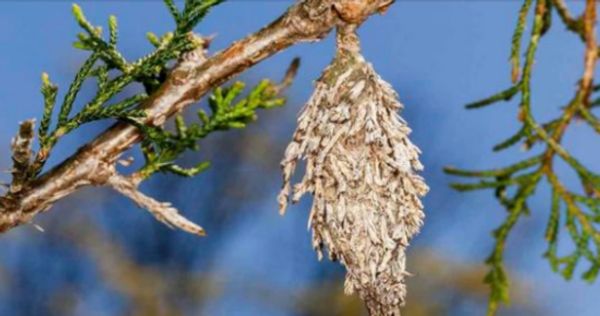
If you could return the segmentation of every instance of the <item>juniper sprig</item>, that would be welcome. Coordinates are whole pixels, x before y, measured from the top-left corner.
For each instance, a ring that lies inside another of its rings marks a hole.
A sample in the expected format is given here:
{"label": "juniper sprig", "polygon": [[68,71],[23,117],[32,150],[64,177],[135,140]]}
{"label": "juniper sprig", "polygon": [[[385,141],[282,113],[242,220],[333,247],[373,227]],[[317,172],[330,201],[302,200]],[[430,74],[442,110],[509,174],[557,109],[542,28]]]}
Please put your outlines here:
{"label": "juniper sprig", "polygon": [[[187,1],[183,12],[177,12],[172,1],[166,0],[167,5],[175,16],[176,28],[174,32],[168,33],[159,39],[154,35],[149,35],[150,40],[157,48],[149,54],[132,62],[127,61],[117,47],[118,41],[118,24],[115,16],[110,16],[108,24],[109,33],[108,38],[104,40],[101,27],[93,25],[85,16],[80,6],[73,4],[73,14],[82,31],[73,47],[91,52],[89,56],[80,68],[65,94],[62,102],[58,108],[57,121],[52,127],[52,118],[55,111],[58,87],[51,82],[47,74],[42,75],[42,94],[44,98],[44,109],[38,133],[39,137],[39,149],[28,173],[30,180],[40,173],[51,151],[61,137],[75,130],[85,123],[111,118],[116,119],[130,119],[144,116],[144,111],[136,107],[154,91],[148,87],[157,87],[164,78],[164,73],[168,70],[167,63],[204,44],[201,40],[191,34],[192,29],[210,9],[221,1]],[[83,85],[86,80],[96,80],[98,89],[92,99],[87,101],[78,113],[72,114],[73,107]],[[144,84],[148,91],[139,93],[124,100],[111,103],[125,88],[136,82]],[[109,80],[109,72],[115,72],[118,74]]]}
{"label": "juniper sprig", "polygon": [[209,162],[201,162],[192,168],[186,168],[176,165],[174,161],[187,150],[199,150],[198,141],[203,139],[212,132],[245,128],[247,124],[256,119],[256,110],[261,109],[269,109],[283,105],[285,100],[279,96],[278,86],[268,80],[264,80],[254,87],[246,97],[238,98],[244,89],[245,83],[237,82],[226,88],[216,88],[209,99],[210,115],[201,109],[197,113],[198,123],[185,124],[183,116],[177,115],[175,122],[175,132],[159,127],[137,124],[146,137],[142,143],[142,148],[146,161],[146,165],[137,172],[141,178],[146,178],[156,172],[168,172],[187,177],[191,177],[205,170],[209,166]]}
{"label": "juniper sprig", "polygon": [[[531,213],[530,200],[544,181],[550,188],[552,200],[545,236],[548,248],[544,255],[554,271],[559,272],[566,279],[571,279],[580,261],[588,261],[588,266],[581,276],[586,280],[593,283],[600,271],[600,175],[587,167],[565,149],[562,144],[564,134],[569,126],[579,117],[583,118],[596,132],[600,134],[600,120],[591,112],[594,105],[589,96],[598,89],[593,87],[593,72],[597,59],[597,44],[595,39],[596,5],[594,1],[587,1],[586,12],[575,20],[562,0],[536,0],[534,6],[531,0],[524,0],[520,11],[511,46],[512,81],[513,86],[486,99],[466,105],[468,109],[482,108],[504,101],[509,101],[519,96],[518,118],[522,125],[516,133],[495,146],[493,151],[501,151],[521,143],[526,152],[536,145],[543,148],[542,152],[505,167],[481,171],[470,171],[447,167],[446,173],[457,176],[480,180],[476,182],[451,184],[458,191],[493,189],[495,196],[508,213],[503,223],[493,233],[496,243],[492,252],[486,261],[490,268],[485,280],[491,287],[488,315],[494,315],[500,303],[509,303],[509,282],[503,261],[507,238],[517,222],[524,216]],[[584,72],[573,99],[564,107],[560,116],[540,124],[532,114],[531,83],[539,42],[550,28],[553,10],[557,12],[566,28],[582,38],[586,47]],[[556,159],[564,161],[578,176],[581,188],[570,188],[557,176],[555,164]],[[520,70],[521,40],[533,7],[532,29],[524,55],[524,65]],[[562,255],[557,254],[559,238],[564,230],[573,243],[575,248],[570,254]]]}

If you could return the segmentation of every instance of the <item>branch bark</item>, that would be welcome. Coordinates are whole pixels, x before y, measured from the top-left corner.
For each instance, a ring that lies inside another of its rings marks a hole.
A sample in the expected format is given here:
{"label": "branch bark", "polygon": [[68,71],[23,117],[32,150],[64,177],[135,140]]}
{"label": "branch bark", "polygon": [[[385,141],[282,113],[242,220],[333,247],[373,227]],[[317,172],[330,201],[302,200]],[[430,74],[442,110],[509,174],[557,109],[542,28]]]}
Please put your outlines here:
{"label": "branch bark", "polygon": [[[303,0],[293,5],[279,18],[259,31],[243,39],[233,43],[230,47],[205,60],[201,58],[189,58],[182,61],[174,68],[161,88],[140,106],[146,110],[146,124],[162,125],[167,119],[187,106],[197,101],[211,89],[267,58],[297,43],[321,40],[335,27],[340,24],[362,22],[375,13],[383,13],[394,0]],[[53,203],[86,185],[107,185],[114,174],[112,169],[119,156],[141,140],[141,135],[134,126],[124,123],[117,123],[89,143],[80,148],[75,154],[46,173],[15,194],[10,193],[0,198],[0,233],[22,224],[30,222],[35,215],[49,209]]]}
{"label": "branch bark", "polygon": [[597,11],[596,0],[586,0],[586,6],[583,18],[583,23],[584,37],[586,45],[584,64],[584,73],[581,80],[580,87],[582,91],[582,99],[581,101],[585,107],[589,107],[590,103],[590,97],[593,88],[594,74],[598,57],[598,51],[596,30],[597,16]]}

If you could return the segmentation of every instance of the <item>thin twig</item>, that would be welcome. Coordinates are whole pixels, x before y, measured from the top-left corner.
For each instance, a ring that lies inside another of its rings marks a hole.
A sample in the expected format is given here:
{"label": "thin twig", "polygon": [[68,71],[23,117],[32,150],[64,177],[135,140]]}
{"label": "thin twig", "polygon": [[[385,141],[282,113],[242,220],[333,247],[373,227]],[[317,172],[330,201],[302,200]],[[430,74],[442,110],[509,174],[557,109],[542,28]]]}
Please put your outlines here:
{"label": "thin twig", "polygon": [[552,0],[552,5],[556,8],[559,15],[565,25],[567,29],[578,34],[582,35],[582,30],[581,25],[579,19],[575,19],[571,14],[564,0]]}
{"label": "thin twig", "polygon": [[202,236],[206,235],[204,229],[181,215],[176,208],[172,207],[170,203],[156,201],[156,200],[140,192],[135,181],[129,179],[120,175],[113,171],[113,175],[107,181],[108,185],[133,201],[141,207],[147,210],[158,220],[170,227],[176,227],[184,231],[194,234]]}
{"label": "thin twig", "polygon": [[585,58],[584,62],[585,68],[583,76],[580,83],[581,89],[581,100],[582,106],[588,107],[590,103],[590,97],[594,84],[593,79],[598,56],[596,29],[597,14],[596,9],[596,0],[586,0],[586,6],[583,18],[584,24],[583,22],[584,36],[586,45]]}

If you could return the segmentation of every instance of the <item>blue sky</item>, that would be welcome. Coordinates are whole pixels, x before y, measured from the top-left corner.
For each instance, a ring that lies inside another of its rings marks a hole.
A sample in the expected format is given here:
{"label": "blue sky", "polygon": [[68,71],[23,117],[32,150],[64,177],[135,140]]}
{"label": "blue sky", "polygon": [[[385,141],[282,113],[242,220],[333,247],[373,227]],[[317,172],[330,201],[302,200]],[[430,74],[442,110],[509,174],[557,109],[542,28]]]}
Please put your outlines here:
{"label": "blue sky", "polygon": [[[517,129],[515,103],[506,103],[475,112],[465,111],[462,105],[508,87],[509,81],[508,51],[519,1],[399,1],[384,16],[373,17],[360,30],[364,54],[379,73],[397,89],[405,106],[403,114],[413,129],[412,140],[421,147],[426,168],[424,176],[430,181],[432,189],[426,200],[427,223],[413,247],[430,247],[441,253],[466,262],[481,262],[493,246],[490,231],[500,223],[504,212],[488,192],[461,194],[451,191],[446,185],[451,179],[442,173],[441,168],[446,165],[480,168],[503,165],[523,157],[524,153],[517,149],[494,155],[490,148]],[[206,306],[205,313],[211,315],[288,315],[286,310],[244,303],[244,291],[238,285],[246,280],[267,279],[277,288],[301,287],[315,278],[314,260],[305,226],[308,202],[293,207],[284,219],[277,216],[275,198],[280,180],[276,177],[264,182],[270,193],[267,199],[248,203],[248,211],[231,222],[230,233],[224,237],[209,267],[200,260],[196,268],[215,271],[228,277],[228,295]],[[0,9],[0,104],[3,110],[0,119],[0,146],[5,154],[0,156],[0,167],[9,167],[8,147],[19,121],[40,115],[42,101],[39,92],[40,73],[45,70],[61,88],[67,85],[86,53],[73,49],[71,45],[79,29],[71,16],[70,1],[1,1]],[[548,210],[547,193],[541,192],[535,202],[534,213],[519,224],[508,243],[509,268],[533,285],[532,295],[542,306],[552,302],[548,315],[597,315],[600,284],[590,285],[577,279],[567,282],[552,272],[541,256],[544,251],[543,232]],[[582,48],[577,38],[563,31],[562,25],[556,21],[552,31],[541,43],[534,76],[534,112],[540,118],[551,118],[572,96],[575,84],[582,70]],[[285,109],[277,110],[278,124],[266,126],[257,121],[258,129],[284,139],[291,137],[298,110],[310,94],[313,82],[334,54],[331,37],[319,43],[301,44],[273,57],[244,74],[243,78],[280,77],[292,57],[301,56],[302,65],[298,78],[289,91],[290,99]],[[129,59],[141,56],[151,49],[145,38],[146,31],[162,33],[173,27],[168,14],[160,1],[81,1],[89,20],[105,25],[108,14],[116,14],[120,25],[121,49]],[[216,8],[197,29],[198,33],[216,36],[211,50],[215,51],[261,27],[281,14],[292,1],[230,1]],[[598,170],[599,139],[581,124],[574,127],[567,137],[567,146],[584,161]],[[16,264],[34,248],[25,241],[36,232],[22,229],[0,239],[0,259]],[[91,126],[83,132],[65,139],[52,161],[57,161],[74,150],[73,146],[97,132],[100,126]],[[189,193],[178,193],[179,204],[190,206]],[[89,304],[103,305],[103,297],[99,294]],[[283,147],[270,148],[275,156],[283,154]],[[125,207],[122,199],[108,205]],[[481,314],[480,309],[465,312],[471,316]],[[95,212],[102,212],[102,206],[92,206]],[[53,260],[50,255],[38,260]]]}

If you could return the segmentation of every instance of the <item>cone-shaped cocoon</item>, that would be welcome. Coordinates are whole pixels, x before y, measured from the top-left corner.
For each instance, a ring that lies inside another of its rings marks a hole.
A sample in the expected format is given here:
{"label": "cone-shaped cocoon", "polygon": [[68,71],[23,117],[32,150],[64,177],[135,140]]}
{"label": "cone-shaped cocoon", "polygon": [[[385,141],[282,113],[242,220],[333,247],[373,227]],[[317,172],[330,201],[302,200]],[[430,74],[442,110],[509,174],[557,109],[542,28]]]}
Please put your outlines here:
{"label": "cone-shaped cocoon", "polygon": [[[359,53],[358,42],[353,32],[339,35],[337,56],[318,81],[314,93],[299,116],[297,129],[283,159],[284,187],[279,197],[281,212],[284,212],[291,193],[294,203],[307,191],[314,196],[309,225],[313,232],[313,245],[321,258],[323,248],[327,249],[331,259],[340,261],[347,269],[345,288],[347,294],[357,292],[366,303],[371,315],[399,315],[399,308],[404,302],[406,292],[404,280],[407,273],[405,267],[405,250],[410,240],[420,229],[424,216],[421,198],[429,190],[423,179],[415,173],[423,168],[419,160],[419,150],[408,138],[410,130],[398,113],[402,107],[395,92],[387,82],[383,81]],[[306,160],[305,174],[301,182],[291,187],[290,180],[300,159]]]}

